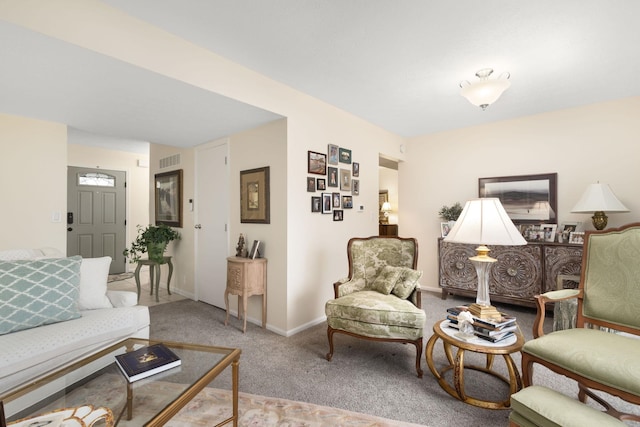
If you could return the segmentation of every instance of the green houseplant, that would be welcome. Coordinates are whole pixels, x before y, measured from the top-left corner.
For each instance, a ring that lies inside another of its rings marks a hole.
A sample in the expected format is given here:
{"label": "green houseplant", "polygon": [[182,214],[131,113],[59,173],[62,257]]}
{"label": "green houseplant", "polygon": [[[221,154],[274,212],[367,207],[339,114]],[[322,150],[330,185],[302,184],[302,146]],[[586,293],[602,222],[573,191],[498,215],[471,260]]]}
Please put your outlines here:
{"label": "green houseplant", "polygon": [[137,226],[138,234],[136,238],[131,244],[131,246],[123,251],[123,255],[128,258],[130,263],[135,263],[139,261],[143,253],[148,253],[149,260],[155,261],[161,263],[168,243],[174,240],[180,239],[180,234],[165,224],[161,224],[156,226],[150,225],[146,227],[139,225]]}
{"label": "green houseplant", "polygon": [[438,211],[439,216],[448,221],[456,221],[462,212],[463,208],[459,202],[456,202],[455,204],[449,207],[445,205],[441,208],[439,212]]}

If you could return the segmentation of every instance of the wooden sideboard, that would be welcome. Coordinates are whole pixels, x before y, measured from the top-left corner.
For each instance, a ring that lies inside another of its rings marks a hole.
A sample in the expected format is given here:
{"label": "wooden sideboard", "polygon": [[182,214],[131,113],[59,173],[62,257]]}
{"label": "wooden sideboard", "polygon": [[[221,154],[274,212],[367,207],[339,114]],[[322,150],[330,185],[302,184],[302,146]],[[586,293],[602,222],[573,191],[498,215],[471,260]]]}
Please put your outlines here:
{"label": "wooden sideboard", "polygon": [[[492,301],[535,307],[535,295],[557,289],[557,275],[580,276],[583,246],[574,244],[531,242],[523,246],[490,246],[490,256],[497,259],[490,272],[490,297]],[[469,296],[475,296],[477,289],[477,278],[475,269],[468,258],[476,255],[476,245],[445,242],[441,237],[438,241],[439,263],[439,284],[442,289],[442,298],[445,299],[450,294]]]}

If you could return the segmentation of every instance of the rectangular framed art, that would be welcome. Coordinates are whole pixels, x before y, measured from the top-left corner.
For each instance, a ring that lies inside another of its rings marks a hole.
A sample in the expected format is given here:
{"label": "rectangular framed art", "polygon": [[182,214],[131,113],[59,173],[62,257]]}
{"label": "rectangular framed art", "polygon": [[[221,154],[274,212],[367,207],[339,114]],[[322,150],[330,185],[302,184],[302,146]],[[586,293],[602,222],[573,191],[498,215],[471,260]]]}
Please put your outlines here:
{"label": "rectangular framed art", "polygon": [[240,191],[241,213],[241,223],[257,223],[270,224],[270,204],[269,177],[270,167],[265,167],[242,171],[240,173]]}
{"label": "rectangular framed art", "polygon": [[331,213],[332,207],[332,193],[321,193],[322,203],[322,211],[320,211],[324,214]]}
{"label": "rectangular framed art", "polygon": [[351,191],[351,171],[347,169],[340,169],[340,190],[345,191]]}
{"label": "rectangular framed art", "polygon": [[326,154],[310,151],[308,151],[308,173],[313,174],[326,175],[327,156]]}
{"label": "rectangular framed art", "polygon": [[311,212],[321,212],[322,203],[321,198],[322,197],[316,196],[312,196],[311,199]]}
{"label": "rectangular framed art", "polygon": [[556,220],[557,210],[557,173],[486,178],[479,178],[479,197],[496,197],[500,200],[507,213],[514,223],[529,223],[552,222]]}
{"label": "rectangular framed art", "polygon": [[337,165],[339,162],[339,149],[338,145],[328,144],[328,164]]}
{"label": "rectangular framed art", "polygon": [[339,161],[340,163],[344,163],[351,164],[352,160],[351,157],[352,153],[350,149],[343,148],[339,148]]}
{"label": "rectangular framed art", "polygon": [[173,227],[182,228],[182,179],[183,171],[181,169],[173,171],[155,174],[155,219],[156,225],[163,224]]}

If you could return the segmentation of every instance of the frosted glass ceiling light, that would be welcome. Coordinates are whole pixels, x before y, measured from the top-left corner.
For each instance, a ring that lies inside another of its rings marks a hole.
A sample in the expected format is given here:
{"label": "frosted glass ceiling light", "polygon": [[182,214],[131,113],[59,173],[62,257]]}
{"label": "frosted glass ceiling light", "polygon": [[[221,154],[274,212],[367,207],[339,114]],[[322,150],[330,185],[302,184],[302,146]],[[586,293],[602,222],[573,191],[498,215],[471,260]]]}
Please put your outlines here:
{"label": "frosted glass ceiling light", "polygon": [[476,76],[481,80],[471,83],[465,80],[460,83],[461,91],[461,95],[465,97],[472,104],[480,107],[484,110],[498,99],[510,86],[509,79],[511,75],[507,72],[502,73],[497,79],[488,79],[494,70],[490,68],[478,70]]}

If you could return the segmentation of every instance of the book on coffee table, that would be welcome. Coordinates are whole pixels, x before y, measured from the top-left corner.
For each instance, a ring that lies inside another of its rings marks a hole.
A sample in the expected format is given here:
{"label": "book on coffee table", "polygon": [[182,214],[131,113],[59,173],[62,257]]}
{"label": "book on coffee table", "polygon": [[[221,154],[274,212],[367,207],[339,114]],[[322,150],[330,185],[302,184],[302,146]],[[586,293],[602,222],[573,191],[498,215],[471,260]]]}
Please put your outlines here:
{"label": "book on coffee table", "polygon": [[146,346],[134,351],[115,356],[117,364],[129,382],[133,382],[150,376],[170,369],[181,364],[181,360],[176,354],[163,344],[159,343],[154,345]]}

